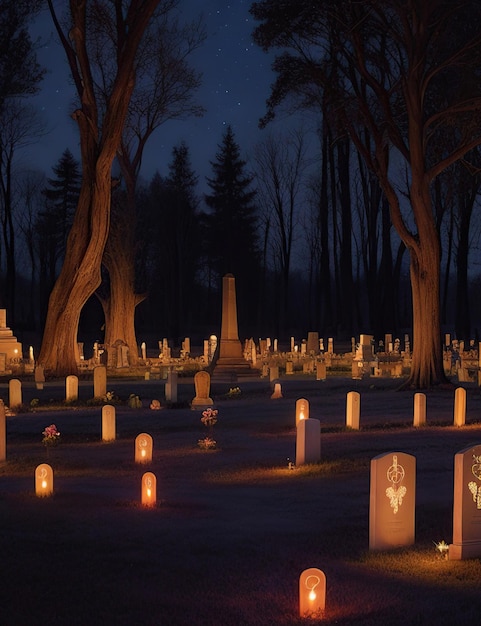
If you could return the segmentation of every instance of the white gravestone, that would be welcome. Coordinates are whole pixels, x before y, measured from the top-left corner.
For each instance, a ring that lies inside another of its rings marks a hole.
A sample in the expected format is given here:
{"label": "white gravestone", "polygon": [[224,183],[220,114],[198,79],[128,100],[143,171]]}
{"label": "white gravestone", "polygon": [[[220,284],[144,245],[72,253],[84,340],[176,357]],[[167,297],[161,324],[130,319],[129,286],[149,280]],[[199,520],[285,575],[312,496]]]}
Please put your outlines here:
{"label": "white gravestone", "polygon": [[400,452],[390,452],[371,459],[369,528],[369,550],[378,550],[413,545],[415,536],[416,460],[414,456]]}
{"label": "white gravestone", "polygon": [[107,392],[107,371],[105,365],[101,365],[94,367],[93,373],[94,391],[94,397],[99,398],[105,396]]}
{"label": "white gravestone", "polygon": [[454,480],[453,525],[453,541],[449,548],[449,560],[457,560],[481,557],[481,443],[472,447],[464,449],[455,455]]}
{"label": "white gravestone", "polygon": [[424,426],[426,423],[426,395],[423,393],[414,393],[414,411],[413,426],[416,427]]}
{"label": "white gravestone", "polygon": [[320,461],[321,449],[321,437],[320,420],[310,418],[308,419],[300,420],[297,426],[296,441],[296,466],[307,464],[317,463]]}
{"label": "white gravestone", "polygon": [[116,436],[116,416],[115,407],[111,405],[104,405],[102,408],[102,441],[111,441],[115,440]]}
{"label": "white gravestone", "polygon": [[454,411],[454,425],[460,427],[465,425],[466,413],[466,391],[463,387],[458,387],[455,392]]}
{"label": "white gravestone", "polygon": [[14,408],[22,405],[22,385],[20,379],[9,379],[9,407]]}
{"label": "white gravestone", "polygon": [[348,392],[346,402],[346,426],[355,430],[359,430],[360,420],[360,393],[356,391]]}
{"label": "white gravestone", "polygon": [[78,399],[78,377],[75,375],[70,375],[66,377],[66,402],[77,401]]}

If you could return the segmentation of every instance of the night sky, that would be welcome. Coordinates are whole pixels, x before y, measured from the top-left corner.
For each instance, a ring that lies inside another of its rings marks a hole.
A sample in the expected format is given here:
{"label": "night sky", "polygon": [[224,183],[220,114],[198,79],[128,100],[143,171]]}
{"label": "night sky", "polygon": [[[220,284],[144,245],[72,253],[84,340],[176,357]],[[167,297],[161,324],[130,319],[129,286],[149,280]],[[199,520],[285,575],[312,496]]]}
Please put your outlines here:
{"label": "night sky", "polygon": [[[248,157],[254,144],[266,137],[266,133],[286,126],[286,120],[280,120],[264,131],[258,130],[258,120],[265,112],[265,101],[269,94],[274,75],[270,68],[272,59],[251,42],[251,34],[256,24],[248,12],[252,0],[205,0],[201,3],[196,0],[180,0],[179,7],[188,22],[202,10],[205,20],[207,39],[203,46],[192,55],[191,61],[203,74],[203,83],[196,98],[207,110],[203,118],[169,122],[159,128],[149,141],[145,150],[142,176],[148,179],[157,171],[164,175],[171,156],[172,147],[184,139],[190,149],[193,168],[199,176],[199,189],[205,189],[205,176],[212,173],[209,161],[213,161],[227,123],[231,124],[244,157]],[[41,94],[30,101],[43,111],[48,125],[48,133],[35,145],[28,147],[28,166],[44,168],[50,177],[52,167],[67,147],[78,158],[78,133],[76,124],[69,117],[74,107],[74,91],[69,82],[68,71],[64,53],[57,42],[49,13],[45,11],[36,24],[35,35],[41,34],[45,43],[38,52],[39,60],[48,70]],[[289,119],[288,125],[296,125],[296,120]]]}

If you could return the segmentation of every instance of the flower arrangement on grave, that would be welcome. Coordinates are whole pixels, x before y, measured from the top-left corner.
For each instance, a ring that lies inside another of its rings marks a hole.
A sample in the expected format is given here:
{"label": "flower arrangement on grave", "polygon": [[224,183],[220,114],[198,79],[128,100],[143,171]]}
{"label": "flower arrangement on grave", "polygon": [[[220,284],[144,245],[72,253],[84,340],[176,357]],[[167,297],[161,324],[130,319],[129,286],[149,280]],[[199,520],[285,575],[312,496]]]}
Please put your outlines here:
{"label": "flower arrangement on grave", "polygon": [[210,437],[206,437],[202,439],[199,439],[198,444],[198,446],[202,449],[208,450],[209,449],[215,449],[217,444],[215,440]]}
{"label": "flower arrangement on grave", "polygon": [[60,433],[57,429],[56,424],[52,424],[46,427],[42,433],[43,437],[42,442],[46,448],[52,447],[57,445],[61,441]]}
{"label": "flower arrangement on grave", "polygon": [[208,408],[202,412],[202,415],[201,420],[204,425],[208,427],[213,427],[217,422],[217,420],[218,410],[210,408]]}
{"label": "flower arrangement on grave", "polygon": [[160,410],[162,407],[160,401],[156,399],[155,399],[151,401],[150,405],[150,409],[153,410]]}
{"label": "flower arrangement on grave", "polygon": [[439,552],[441,558],[446,559],[447,561],[448,557],[449,549],[449,545],[443,540],[439,542],[433,542],[435,546],[436,551]]}
{"label": "flower arrangement on grave", "polygon": [[237,397],[241,395],[241,390],[238,386],[236,387],[230,388],[227,394],[226,394],[228,398],[233,398]]}
{"label": "flower arrangement on grave", "polygon": [[107,391],[105,395],[102,397],[102,401],[105,403],[111,403],[116,401],[117,399],[116,395],[114,391]]}
{"label": "flower arrangement on grave", "polygon": [[[202,412],[201,422],[211,431],[213,427],[217,422],[218,410],[209,407]],[[215,440],[212,437],[208,436],[198,440],[198,446],[202,449],[214,449],[217,445]]]}

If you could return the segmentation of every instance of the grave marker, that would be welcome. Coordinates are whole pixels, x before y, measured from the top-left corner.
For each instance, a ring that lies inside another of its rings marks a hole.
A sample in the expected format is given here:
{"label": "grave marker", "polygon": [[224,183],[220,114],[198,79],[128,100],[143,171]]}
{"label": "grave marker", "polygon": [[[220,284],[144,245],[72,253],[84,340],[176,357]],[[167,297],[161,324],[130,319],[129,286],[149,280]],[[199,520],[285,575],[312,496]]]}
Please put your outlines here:
{"label": "grave marker", "polygon": [[414,544],[415,528],[415,514],[416,460],[414,456],[400,452],[390,452],[374,457],[371,462],[369,527],[369,550],[376,550],[388,549],[400,546],[406,546]]}
{"label": "grave marker", "polygon": [[43,463],[38,466],[35,471],[35,489],[36,495],[40,497],[44,497],[49,496],[53,494],[53,471],[51,466],[47,464]]}
{"label": "grave marker", "polygon": [[140,433],[135,440],[135,462],[142,464],[150,463],[152,461],[153,445],[153,440],[151,435],[147,433]]}
{"label": "grave marker", "polygon": [[94,367],[93,373],[94,393],[94,398],[100,398],[106,395],[107,391],[107,368],[103,365],[99,365]]}
{"label": "grave marker", "polygon": [[167,402],[176,403],[178,394],[178,373],[170,368],[169,369],[167,377],[167,380],[165,384],[165,397]]}
{"label": "grave marker", "polygon": [[300,420],[297,425],[296,442],[296,465],[298,466],[306,464],[317,463],[320,461],[321,438],[320,420],[310,418],[308,419]]}
{"label": "grave marker", "polygon": [[147,472],[142,475],[141,494],[141,505],[149,507],[155,506],[156,500],[156,476],[151,472]]}
{"label": "grave marker", "polygon": [[307,419],[309,418],[309,402],[306,398],[301,398],[296,401],[296,427],[300,420]]}
{"label": "grave marker", "polygon": [[191,406],[193,408],[205,408],[213,405],[213,400],[209,397],[210,391],[210,376],[208,372],[203,370],[196,373],[194,377],[195,391],[196,395],[192,401]]}
{"label": "grave marker", "polygon": [[466,391],[463,387],[459,387],[455,390],[454,413],[454,425],[460,427],[465,425],[466,413]]}
{"label": "grave marker", "polygon": [[70,375],[66,377],[66,402],[77,401],[78,399],[78,377],[75,375]]}
{"label": "grave marker", "polygon": [[14,408],[22,405],[22,385],[20,379],[9,379],[9,407]]}
{"label": "grave marker", "polygon": [[449,560],[458,560],[481,557],[481,443],[474,446],[463,449],[455,455],[454,468],[454,492],[453,515],[453,541],[449,548]]}
{"label": "grave marker", "polygon": [[102,441],[110,441],[115,440],[116,436],[116,416],[115,407],[107,404],[102,407]]}
{"label": "grave marker", "polygon": [[316,364],[316,380],[320,380],[325,381],[327,377],[327,370],[326,363],[323,361],[317,361]]}
{"label": "grave marker", "polygon": [[326,588],[326,576],[320,569],[314,568],[310,568],[303,571],[299,580],[299,607],[300,617],[305,618],[316,618],[320,617],[320,613],[325,610]]}
{"label": "grave marker", "polygon": [[359,430],[360,418],[360,393],[356,391],[352,391],[347,393],[346,408],[346,426],[355,430]]}
{"label": "grave marker", "polygon": [[424,426],[426,423],[426,395],[423,393],[414,393],[414,411],[413,426],[416,427]]}
{"label": "grave marker", "polygon": [[281,385],[280,383],[275,383],[274,386],[274,390],[271,396],[271,399],[279,399],[283,398],[282,392]]}
{"label": "grave marker", "polygon": [[272,364],[269,368],[269,377],[270,383],[279,379],[279,367]]}

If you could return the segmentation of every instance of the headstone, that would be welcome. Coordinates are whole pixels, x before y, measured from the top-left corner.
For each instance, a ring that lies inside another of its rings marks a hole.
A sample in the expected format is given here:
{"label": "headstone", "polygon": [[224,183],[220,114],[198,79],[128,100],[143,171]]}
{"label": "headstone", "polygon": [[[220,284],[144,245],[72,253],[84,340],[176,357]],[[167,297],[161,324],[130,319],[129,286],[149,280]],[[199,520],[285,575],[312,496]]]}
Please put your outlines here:
{"label": "headstone", "polygon": [[275,338],[273,344],[273,349],[274,353],[277,353],[278,351],[278,340],[279,339]]}
{"label": "headstone", "polygon": [[0,398],[0,462],[6,461],[6,416],[5,407],[3,402]]}
{"label": "headstone", "polygon": [[445,345],[446,347],[450,347],[451,343],[451,338],[450,334],[445,334]]}
{"label": "headstone", "polygon": [[209,361],[209,340],[204,340],[203,343],[203,353],[204,361],[208,363]]}
{"label": "headstone", "polygon": [[44,497],[52,495],[53,491],[53,470],[51,466],[44,463],[37,466],[35,472],[35,489],[36,495],[40,497]]}
{"label": "headstone", "polygon": [[293,362],[291,361],[286,361],[286,375],[293,375]]}
{"label": "headstone", "polygon": [[413,544],[415,535],[415,516],[416,460],[414,456],[401,452],[389,452],[371,459],[370,494],[369,532],[369,549],[374,550],[380,550]]}
{"label": "headstone", "polygon": [[22,405],[22,385],[20,379],[9,379],[9,406],[11,409]]}
{"label": "headstone", "polygon": [[359,430],[360,418],[360,393],[356,391],[348,392],[346,402],[346,426],[355,430]]}
{"label": "headstone", "polygon": [[319,349],[319,333],[317,332],[308,332],[307,345],[307,353],[310,354],[317,354]]}
{"label": "headstone", "polygon": [[153,444],[153,440],[151,435],[147,433],[141,433],[136,437],[135,442],[135,462],[140,464],[144,464],[152,462]]}
{"label": "headstone", "polygon": [[320,380],[325,381],[327,377],[327,370],[326,363],[323,361],[317,361],[316,364],[316,380]]}
{"label": "headstone", "polygon": [[463,387],[459,387],[455,390],[454,413],[454,425],[460,427],[465,425],[466,415],[466,391]]}
{"label": "headstone", "polygon": [[103,364],[98,366],[94,367],[93,373],[94,395],[95,398],[100,398],[106,395],[107,391],[107,369]]}
{"label": "headstone", "polygon": [[34,377],[36,385],[36,389],[38,390],[42,390],[44,386],[45,380],[44,369],[42,365],[37,365],[35,368],[34,373]]}
{"label": "headstone", "polygon": [[66,377],[66,402],[78,401],[78,377],[75,375],[70,375]]}
{"label": "headstone", "polygon": [[392,352],[393,344],[393,339],[392,334],[385,334],[384,347],[385,345],[385,351],[388,353]]}
{"label": "headstone", "polygon": [[414,411],[413,426],[416,427],[424,426],[426,423],[426,395],[423,393],[414,393]]}
{"label": "headstone", "polygon": [[269,378],[270,382],[272,382],[276,380],[279,380],[279,367],[274,365],[269,367]]}
{"label": "headstone", "polygon": [[34,364],[34,351],[33,346],[30,346],[29,349],[29,359],[30,363]]}
{"label": "headstone", "polygon": [[157,489],[156,476],[151,472],[147,472],[142,475],[141,494],[141,501],[142,505],[150,507],[156,505],[156,493]]}
{"label": "headstone", "polygon": [[296,401],[296,427],[300,420],[307,419],[309,418],[309,402],[306,398],[301,398]]}
{"label": "headstone", "polygon": [[301,355],[305,355],[306,353],[306,351],[307,345],[305,340],[302,340],[301,343]]}
{"label": "headstone", "polygon": [[314,568],[310,568],[303,571],[299,580],[299,613],[301,618],[318,619],[322,617],[321,613],[325,610],[326,590],[326,576],[320,569]]}
{"label": "headstone", "polygon": [[194,377],[195,391],[196,395],[192,401],[191,406],[193,408],[205,408],[212,405],[213,403],[212,399],[209,397],[210,391],[210,377],[209,373],[203,370],[196,373]]}
{"label": "headstone", "polygon": [[334,352],[334,341],[332,337],[329,337],[328,340],[328,352],[329,354],[333,354]]}
{"label": "headstone", "polygon": [[476,445],[462,450],[455,455],[454,468],[454,492],[453,515],[453,541],[449,548],[449,560],[457,560],[481,557],[481,444]]}
{"label": "headstone", "polygon": [[147,343],[143,342],[141,344],[141,357],[143,361],[146,361],[147,356],[146,349],[146,344]]}
{"label": "headstone", "polygon": [[115,407],[107,404],[102,407],[102,441],[110,441],[115,440],[116,436],[116,416]]}
{"label": "headstone", "polygon": [[300,420],[297,425],[296,440],[296,466],[307,464],[316,463],[320,461],[321,436],[320,421],[316,419],[309,418],[309,419]]}
{"label": "headstone", "polygon": [[165,382],[165,398],[167,402],[173,403],[177,403],[178,387],[178,373],[169,368],[166,384]]}
{"label": "headstone", "polygon": [[294,352],[295,343],[295,339],[294,336],[291,336],[290,339],[290,351],[291,353]]}
{"label": "headstone", "polygon": [[274,386],[274,390],[271,396],[271,399],[279,399],[283,398],[281,384],[279,383],[275,383]]}

